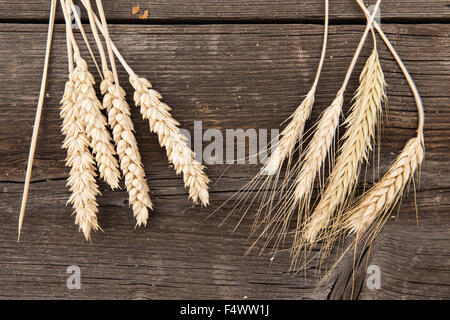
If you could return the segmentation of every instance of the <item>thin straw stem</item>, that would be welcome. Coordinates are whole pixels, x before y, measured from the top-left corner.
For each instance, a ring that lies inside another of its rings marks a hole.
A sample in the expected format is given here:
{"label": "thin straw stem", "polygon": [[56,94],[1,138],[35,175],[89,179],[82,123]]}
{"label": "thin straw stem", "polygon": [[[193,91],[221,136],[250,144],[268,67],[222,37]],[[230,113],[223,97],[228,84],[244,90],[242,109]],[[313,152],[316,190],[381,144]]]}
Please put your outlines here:
{"label": "thin straw stem", "polygon": [[68,39],[69,37],[72,44],[72,47],[74,52],[79,55],[80,51],[78,46],[72,29],[71,24],[70,13],[69,15],[70,8],[67,7],[65,2],[66,1],[62,0],[60,2],[64,17],[66,25],[66,30],[68,33]]}
{"label": "thin straw stem", "polygon": [[[114,44],[112,40],[111,41],[111,45],[114,53],[126,71],[130,76],[135,75],[134,71],[132,69],[125,60],[117,48]],[[103,35],[106,39],[105,31],[102,25],[102,24],[98,18],[94,13],[93,15],[98,29]],[[87,5],[86,1],[88,0],[80,0],[87,9]]]}
{"label": "thin straw stem", "polygon": [[318,85],[321,73],[324,63],[327,49],[327,45],[329,29],[329,1],[325,0],[325,12],[324,33],[322,49],[320,61],[312,88],[315,91]]}
{"label": "thin straw stem", "polygon": [[[92,31],[93,34],[100,53],[101,60],[103,72],[104,72],[108,70],[108,62],[104,47],[98,32],[94,17],[94,13],[90,0],[83,0],[83,3],[88,13],[88,15]],[[72,6],[73,6],[73,1],[69,0]]]}
{"label": "thin straw stem", "polygon": [[111,67],[113,73],[116,86],[116,87],[119,93],[120,91],[120,87],[118,74],[116,65],[115,60],[115,58],[111,43],[112,42],[110,36],[107,23],[106,17],[104,11],[103,5],[101,0],[96,0],[97,7],[99,11],[101,21],[103,26],[104,34],[106,41]]}
{"label": "thin straw stem", "polygon": [[67,49],[68,61],[69,75],[72,76],[74,69],[74,64],[73,51],[72,44],[70,36],[70,32],[71,26],[68,24],[66,24],[66,41]]}
{"label": "thin straw stem", "polygon": [[380,4],[381,4],[381,0],[377,0],[377,2],[374,8],[373,12],[368,20],[368,23],[365,30],[360,42],[357,48],[348,70],[344,81],[341,90],[344,92],[346,88],[350,79],[351,75],[356,64],[366,39],[379,8]]}
{"label": "thin straw stem", "polygon": [[88,39],[81,20],[75,7],[72,1],[70,0],[65,0],[66,2],[66,6],[69,17],[72,12],[79,27],[79,29],[85,43],[92,58],[98,73],[102,80],[103,80],[103,75],[97,62],[97,60],[94,54],[91,46]]}
{"label": "thin straw stem", "polygon": [[30,148],[27,166],[25,183],[24,188],[18,225],[18,240],[19,242],[25,213],[32,173],[33,165],[37,142],[38,135],[41,119],[46,87],[48,70],[53,36],[55,19],[57,0],[52,0],[51,7],[47,39],[45,58],[44,66],[38,103],[36,113]]}

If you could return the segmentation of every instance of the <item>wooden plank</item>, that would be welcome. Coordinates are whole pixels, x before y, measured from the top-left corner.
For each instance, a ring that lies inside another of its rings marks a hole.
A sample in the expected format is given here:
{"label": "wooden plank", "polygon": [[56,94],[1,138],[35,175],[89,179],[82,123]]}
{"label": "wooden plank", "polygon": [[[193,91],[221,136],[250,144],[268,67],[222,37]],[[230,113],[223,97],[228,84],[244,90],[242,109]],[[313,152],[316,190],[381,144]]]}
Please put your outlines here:
{"label": "wooden plank", "polygon": [[[231,234],[232,221],[222,229],[215,228],[228,211],[227,206],[210,220],[203,220],[212,210],[191,207],[182,183],[167,164],[164,153],[135,108],[133,114],[137,137],[156,207],[148,228],[133,231],[134,223],[124,191],[111,192],[102,185],[100,222],[105,233],[94,234],[93,244],[86,244],[74,228],[70,210],[64,206],[69,194],[64,184],[68,171],[64,166],[64,153],[60,148],[62,139],[59,128],[58,104],[67,74],[63,28],[57,26],[48,89],[40,135],[28,213],[25,221],[23,242],[16,244],[16,223],[40,77],[46,25],[0,25],[0,69],[3,79],[0,83],[2,117],[0,121],[0,221],[1,260],[0,297],[55,298],[242,298],[281,298],[286,299],[346,297],[348,281],[336,286],[340,274],[348,274],[352,264],[343,263],[331,278],[318,291],[314,291],[314,268],[294,278],[287,273],[289,256],[280,255],[269,270],[269,256],[241,258],[249,244],[246,240],[251,222],[246,220],[236,234]],[[149,78],[173,108],[173,115],[192,133],[194,120],[203,122],[203,129],[276,128],[288,117],[310,86],[320,51],[321,26],[304,25],[128,26],[112,27],[112,36],[136,72]],[[450,144],[450,115],[448,111],[450,84],[449,45],[450,25],[386,25],[385,29],[407,64],[423,95],[427,114],[426,135],[427,153],[417,200],[421,220],[417,228],[413,197],[404,200],[399,221],[391,221],[372,250],[373,261],[381,266],[383,273],[382,291],[370,292],[361,286],[361,298],[389,297],[394,298],[413,297],[448,298],[448,253],[438,251],[447,248],[449,239],[450,169],[447,164]],[[384,128],[381,165],[384,169],[415,131],[416,111],[407,86],[390,55],[383,47],[380,53],[389,88],[389,119]],[[363,27],[342,25],[331,28],[330,49],[311,123],[315,120],[332,99],[341,82]],[[232,166],[222,179],[212,187],[212,208],[218,206],[257,172],[255,165]],[[68,265],[80,265],[83,273],[82,291],[69,291],[65,286]],[[208,167],[208,173],[215,182],[226,165]],[[417,284],[420,270],[427,270],[431,275]],[[348,93],[353,92],[358,84],[355,72]],[[130,97],[132,92],[122,71],[122,81]],[[364,52],[365,58],[370,51],[369,46]],[[416,263],[401,269],[405,263]]]}
{"label": "wooden plank", "polygon": [[[173,21],[230,20],[280,20],[284,19],[297,20],[323,20],[324,0],[305,0],[301,1],[293,0],[276,1],[270,0],[249,0],[244,2],[239,0],[192,0],[188,1],[180,0],[117,1],[104,0],[104,5],[108,18],[112,21],[126,21],[143,22],[138,19],[139,15],[132,16],[132,8],[139,4],[141,9],[141,15],[145,10],[149,10],[149,22],[162,20]],[[445,0],[416,1],[406,0],[384,0],[381,6],[382,16],[386,20],[399,19],[419,20],[428,19],[441,19],[450,17],[449,2]],[[0,20],[32,19],[37,20],[48,19],[48,1],[28,1],[24,2],[0,0]],[[336,0],[331,2],[331,8],[330,15],[331,19],[362,19],[362,15],[355,1],[347,0]],[[369,5],[376,1],[365,1]],[[60,13],[59,20],[63,20]]]}

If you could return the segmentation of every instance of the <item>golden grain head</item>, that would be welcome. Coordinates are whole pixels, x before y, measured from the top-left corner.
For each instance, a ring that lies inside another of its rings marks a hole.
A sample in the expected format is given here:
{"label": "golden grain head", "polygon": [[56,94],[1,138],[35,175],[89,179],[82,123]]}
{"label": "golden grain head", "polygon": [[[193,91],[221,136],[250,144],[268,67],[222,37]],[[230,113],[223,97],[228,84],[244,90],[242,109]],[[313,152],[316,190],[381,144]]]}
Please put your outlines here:
{"label": "golden grain head", "polygon": [[384,216],[397,202],[402,195],[406,187],[411,180],[423,161],[424,155],[424,150],[423,137],[421,133],[416,137],[411,139],[380,181],[376,183],[374,187],[364,195],[361,199],[346,215],[346,219],[343,225],[345,229],[352,233],[360,236],[364,234],[376,220]]}
{"label": "golden grain head", "polygon": [[65,136],[63,148],[67,149],[67,154],[66,165],[71,167],[67,183],[70,188],[71,195],[68,201],[72,206],[76,217],[75,222],[84,234],[88,241],[92,230],[97,231],[99,227],[97,220],[98,205],[96,200],[99,190],[96,181],[95,164],[94,159],[89,149],[89,138],[87,137],[85,124],[82,118],[80,107],[76,102],[76,90],[73,90],[75,83],[71,80],[66,83],[66,89],[62,100],[61,113],[63,120],[63,126],[62,131]]}
{"label": "golden grain head", "polygon": [[110,134],[107,129],[107,123],[106,119],[101,112],[102,105],[98,99],[93,86],[94,82],[92,74],[88,71],[86,62],[80,57],[76,55],[76,60],[77,66],[74,72],[76,99],[76,106],[80,111],[80,116],[84,123],[87,136],[90,140],[90,146],[95,156],[100,175],[113,189],[117,189],[119,186],[120,173],[118,167],[118,162],[115,156],[116,154],[112,143]]}
{"label": "golden grain head", "polygon": [[261,170],[260,175],[274,175],[280,170],[282,165],[286,158],[290,157],[294,151],[297,143],[302,141],[305,125],[310,116],[315,98],[315,89],[311,89],[310,91],[302,102],[292,115],[289,123],[280,135],[280,140],[273,149],[269,158]]}
{"label": "golden grain head", "polygon": [[133,132],[134,128],[130,115],[130,110],[125,98],[125,92],[122,88],[115,86],[113,74],[109,71],[105,71],[105,79],[101,85],[101,89],[104,95],[103,105],[108,113],[108,121],[113,131],[113,136],[116,146],[116,150],[119,157],[120,167],[125,179],[125,184],[129,197],[129,202],[132,207],[138,226],[146,225],[148,218],[148,209],[152,209],[153,205],[149,195],[149,189],[136,140]]}
{"label": "golden grain head", "polygon": [[344,99],[342,90],[340,91],[333,102],[325,111],[322,115],[319,121],[314,135],[307,149],[301,166],[301,170],[296,180],[296,187],[294,193],[296,203],[308,202],[317,174],[319,173],[331,147],[339,121],[339,117],[341,113]]}
{"label": "golden grain head", "polygon": [[346,121],[347,130],[343,138],[344,142],[340,150],[340,152],[321,198],[305,228],[304,236],[305,242],[312,243],[317,239],[321,231],[327,227],[334,213],[342,209],[352,193],[357,182],[360,169],[362,162],[366,159],[369,152],[372,148],[377,122],[382,110],[382,103],[385,98],[385,89],[386,85],[376,49],[375,48],[367,61],[362,71],[360,78],[360,85],[355,94],[354,101],[350,115]]}
{"label": "golden grain head", "polygon": [[177,174],[183,173],[185,187],[189,189],[189,197],[196,203],[200,202],[202,206],[207,206],[209,202],[208,184],[210,180],[204,172],[205,167],[195,160],[195,153],[188,147],[186,138],[181,132],[179,128],[179,123],[174,119],[170,113],[171,108],[159,100],[163,98],[159,93],[151,88],[151,83],[146,79],[131,75],[130,81],[135,90],[134,97],[135,103],[140,109],[143,118],[149,121],[150,131],[157,134],[160,145],[166,149],[168,160],[174,167]]}

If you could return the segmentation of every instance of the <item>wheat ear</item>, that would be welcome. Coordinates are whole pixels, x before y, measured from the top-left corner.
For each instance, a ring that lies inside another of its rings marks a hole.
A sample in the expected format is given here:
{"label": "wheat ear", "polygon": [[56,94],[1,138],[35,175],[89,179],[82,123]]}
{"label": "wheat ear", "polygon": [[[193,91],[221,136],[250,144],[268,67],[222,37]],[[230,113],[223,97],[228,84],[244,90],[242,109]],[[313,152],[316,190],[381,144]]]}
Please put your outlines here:
{"label": "wheat ear", "polygon": [[[63,121],[62,129],[65,139],[62,147],[67,150],[66,166],[72,167],[66,184],[70,187],[71,195],[68,201],[72,206],[76,215],[75,224],[79,226],[80,231],[84,233],[86,240],[90,240],[90,234],[92,230],[96,231],[100,228],[97,221],[98,205],[95,197],[100,194],[98,187],[96,183],[95,162],[93,157],[89,149],[90,141],[86,133],[86,127],[81,108],[82,108],[78,101],[72,52],[73,48],[77,57],[79,52],[69,21],[69,14],[64,1],[60,1],[66,23],[66,30],[67,46],[69,65],[69,79],[66,84],[64,93],[61,103],[60,114]],[[77,76],[81,76],[78,71]]]}
{"label": "wheat ear", "polygon": [[67,166],[71,167],[70,174],[67,183],[70,187],[71,195],[68,201],[73,207],[76,218],[75,222],[79,227],[80,231],[84,233],[86,240],[90,240],[90,234],[92,230],[97,231],[99,227],[97,220],[98,205],[95,197],[100,193],[96,184],[95,163],[94,159],[89,149],[89,139],[85,132],[86,128],[82,119],[81,107],[77,102],[75,86],[74,81],[70,80],[66,84],[64,95],[62,100],[61,115],[63,119],[63,124],[62,131],[65,135],[65,139],[63,144],[63,148],[67,149],[67,157],[66,162]]}
{"label": "wheat ear", "polygon": [[[86,61],[82,59],[71,28],[67,27],[68,40],[68,44],[73,43],[75,62],[76,66],[75,70],[70,72],[73,76],[78,106],[85,126],[87,137],[89,138],[91,147],[97,163],[101,177],[114,189],[119,188],[119,182],[120,174],[113,144],[111,142],[111,137],[106,127],[107,125],[106,119],[101,112],[103,108],[97,97],[94,87],[94,77],[89,71]],[[92,50],[85,34],[83,27],[71,0],[61,1],[61,3],[67,22],[72,11],[79,24],[81,33],[91,54]],[[98,65],[94,56],[92,56],[98,70]],[[69,61],[72,65],[74,61]]]}
{"label": "wheat ear", "polygon": [[328,40],[329,12],[329,0],[324,1],[325,8],[324,13],[325,13],[323,41],[321,55],[317,69],[313,85],[303,101],[291,116],[291,121],[282,132],[280,140],[262,170],[263,175],[272,175],[277,173],[286,158],[290,157],[293,152],[294,152],[296,143],[302,140],[304,132],[305,125],[311,114],[315,99],[315,95],[325,60]]}
{"label": "wheat ear", "polygon": [[355,207],[348,212],[346,220],[344,223],[344,228],[355,234],[360,235],[364,234],[375,220],[380,217],[385,215],[389,210],[400,198],[409,182],[413,179],[415,173],[422,163],[424,156],[424,150],[423,137],[420,133],[418,136],[408,141],[405,147],[385,175],[362,199]]}
{"label": "wheat ear", "polygon": [[107,122],[100,110],[104,108],[96,95],[93,85],[95,81],[92,75],[88,70],[86,61],[79,56],[76,52],[75,57],[76,67],[74,73],[75,88],[77,96],[76,103],[86,128],[86,133],[90,141],[90,145],[95,156],[101,177],[114,189],[119,188],[119,181],[120,173],[118,169],[118,162],[115,156],[114,146],[111,142],[111,136],[106,128]]}
{"label": "wheat ear", "polygon": [[[230,198],[220,207],[213,212],[213,214],[219,210],[225,204],[233,199],[235,200],[235,205],[225,218],[224,222],[236,211],[242,211],[240,220],[236,225],[235,229],[239,226],[255,202],[259,200],[259,207],[256,212],[251,232],[251,235],[255,234],[260,227],[264,226],[255,243],[264,236],[267,244],[278,231],[280,235],[277,240],[275,247],[280,243],[282,238],[286,235],[292,212],[285,215],[281,204],[284,199],[283,195],[286,189],[292,173],[291,168],[294,153],[302,148],[305,125],[311,114],[315,99],[315,95],[325,61],[327,49],[329,26],[329,1],[325,0],[324,3],[324,27],[322,49],[313,84],[304,99],[287,120],[289,122],[276,140],[271,141],[270,156],[268,160],[254,178]],[[287,162],[284,178],[279,182],[284,162]],[[284,222],[280,225],[279,223],[281,215]],[[290,194],[290,190],[285,194]]]}
{"label": "wheat ear", "polygon": [[[338,125],[344,99],[343,90],[340,90],[332,103],[323,113],[317,125],[316,131],[313,137],[304,153],[304,160],[301,165],[291,172],[288,179],[284,183],[285,186],[292,176],[296,175],[293,185],[285,188],[286,197],[281,196],[277,203],[269,209],[264,219],[267,223],[257,240],[261,239],[264,235],[267,239],[266,244],[278,233],[275,249],[287,235],[290,221],[297,211],[298,215],[297,225],[300,226],[302,215],[305,214],[309,206],[308,204],[314,184],[315,179],[320,170],[334,139],[335,131]],[[295,233],[294,242],[299,236],[299,227]],[[298,211],[295,210],[299,206]]]}
{"label": "wheat ear", "polygon": [[386,84],[379,60],[378,54],[375,48],[367,61],[360,76],[360,85],[355,94],[354,103],[352,107],[350,115],[345,122],[347,129],[343,138],[344,141],[332,172],[329,178],[327,186],[305,229],[303,237],[307,242],[313,242],[319,234],[328,224],[334,212],[342,207],[351,195],[358,178],[362,162],[367,159],[369,151],[372,149],[371,143],[374,138],[378,118],[382,111],[382,103],[386,96],[385,91]]}
{"label": "wheat ear", "polygon": [[134,127],[131,119],[130,108],[125,98],[126,94],[120,85],[111,40],[103,7],[102,1],[98,0],[96,2],[101,19],[99,25],[103,31],[108,51],[112,72],[107,69],[106,59],[96,27],[95,17],[89,0],[85,0],[83,3],[89,12],[89,17],[93,31],[101,52],[104,76],[104,79],[101,84],[101,90],[104,95],[103,104],[108,113],[108,120],[113,132],[113,136],[120,162],[120,165],[125,178],[125,183],[129,196],[129,202],[133,209],[133,213],[138,226],[146,225],[148,218],[148,208],[152,209],[153,205],[149,195],[149,188],[146,180],[145,173],[142,163],[140,154],[134,134]]}
{"label": "wheat ear", "polygon": [[130,77],[130,81],[135,90],[134,99],[136,106],[139,106],[143,118],[149,121],[150,130],[154,133],[158,135],[160,145],[166,148],[168,158],[170,163],[172,163],[177,174],[183,173],[185,186],[189,188],[189,197],[196,203],[200,202],[203,206],[209,205],[209,198],[208,187],[209,179],[204,172],[204,166],[195,160],[195,154],[187,145],[187,139],[180,131],[178,122],[170,115],[170,107],[160,101],[163,97],[155,90],[151,89],[151,84],[146,78],[140,78],[133,73]]}
{"label": "wheat ear", "polygon": [[145,178],[145,174],[137,144],[135,137],[133,133],[134,127],[130,117],[130,109],[125,99],[125,93],[123,89],[116,86],[112,72],[104,71],[105,78],[101,85],[101,90],[104,95],[103,104],[107,111],[109,123],[113,131],[113,138],[116,144],[116,147],[120,162],[121,169],[125,178],[125,185],[128,192],[130,205],[132,206],[134,215],[137,221],[137,226],[146,225],[148,218],[148,208],[152,209],[153,207],[149,194],[149,188]]}
{"label": "wheat ear", "polygon": [[341,89],[338,93],[335,99],[322,115],[319,121],[314,135],[306,151],[301,170],[295,181],[296,187],[294,191],[294,198],[296,203],[299,203],[310,198],[311,193],[316,176],[320,171],[323,163],[332,144],[337,126],[339,122],[339,117],[341,113],[344,99],[343,92]]}
{"label": "wheat ear", "polygon": [[282,132],[280,140],[273,151],[270,157],[261,170],[264,175],[271,175],[276,174],[282,165],[285,159],[289,157],[293,152],[298,141],[302,139],[306,122],[310,117],[315,98],[316,87],[313,87],[291,117],[292,119]]}

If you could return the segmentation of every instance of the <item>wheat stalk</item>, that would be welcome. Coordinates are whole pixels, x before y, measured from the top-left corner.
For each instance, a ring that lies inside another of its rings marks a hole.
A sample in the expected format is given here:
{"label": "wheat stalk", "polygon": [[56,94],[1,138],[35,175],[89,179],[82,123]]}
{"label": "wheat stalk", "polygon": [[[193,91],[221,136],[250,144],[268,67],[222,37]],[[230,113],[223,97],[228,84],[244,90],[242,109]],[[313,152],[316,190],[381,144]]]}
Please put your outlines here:
{"label": "wheat stalk", "polygon": [[390,208],[398,201],[409,182],[413,178],[416,171],[420,166],[424,157],[424,150],[423,137],[420,133],[418,136],[408,141],[405,147],[391,166],[385,175],[362,199],[355,207],[348,212],[346,220],[343,224],[344,228],[357,235],[362,235],[378,217],[382,216],[387,213]]}
{"label": "wheat stalk", "polygon": [[[323,38],[322,49],[313,84],[307,95],[291,116],[289,117],[290,121],[280,135],[280,139],[275,145],[271,147],[271,153],[269,158],[257,175],[242,189],[238,193],[242,192],[243,196],[238,196],[237,204],[232,212],[247,200],[255,187],[259,187],[250,204],[243,213],[240,222],[244,218],[254,201],[259,197],[261,202],[255,217],[255,221],[252,230],[252,235],[260,225],[260,215],[264,212],[262,222],[268,222],[265,229],[261,235],[266,234],[272,225],[277,223],[279,214],[276,209],[285,198],[281,196],[277,202],[274,201],[278,194],[282,194],[286,187],[291,173],[292,157],[298,142],[298,150],[302,148],[303,137],[306,123],[311,114],[315,99],[315,95],[325,61],[328,41],[329,13],[329,0],[324,1],[325,9],[324,29]],[[285,179],[279,186],[279,180],[283,164],[288,159],[286,168]],[[290,221],[290,214],[285,217],[286,222]],[[280,231],[280,234],[285,234],[285,229]],[[283,227],[287,227],[287,222]],[[272,238],[269,234],[268,239]],[[259,179],[264,176],[265,178]]]}
{"label": "wheat stalk", "polygon": [[321,117],[317,125],[316,132],[311,140],[304,157],[304,161],[302,164],[302,168],[295,182],[296,186],[294,193],[295,202],[300,203],[306,199],[309,199],[316,176],[320,171],[323,163],[333,142],[336,129],[338,125],[344,99],[343,92],[341,89],[338,93],[335,99],[329,107],[325,111]]}
{"label": "wheat stalk", "polygon": [[119,180],[120,174],[113,144],[111,142],[111,136],[106,128],[107,122],[101,111],[103,107],[96,95],[93,85],[95,81],[92,75],[88,70],[86,61],[76,52],[75,57],[76,67],[74,71],[74,76],[76,95],[77,98],[76,103],[85,126],[87,136],[90,140],[90,145],[95,156],[101,177],[114,189],[119,188]]}
{"label": "wheat stalk", "polygon": [[86,240],[90,239],[91,230],[97,231],[99,227],[97,220],[98,205],[95,197],[100,193],[96,184],[95,163],[94,159],[89,149],[89,139],[85,132],[86,128],[82,118],[81,105],[77,103],[77,95],[74,82],[71,78],[67,83],[62,101],[61,114],[63,121],[62,133],[66,136],[62,147],[67,149],[67,154],[66,165],[71,167],[70,174],[67,183],[70,187],[71,195],[68,201],[72,206],[76,215],[75,223],[79,226],[80,231],[84,233]]}
{"label": "wheat stalk", "polygon": [[45,57],[41,85],[35,118],[27,163],[26,174],[19,216],[18,223],[18,236],[17,241],[20,241],[21,232],[28,198],[29,188],[31,182],[34,158],[37,144],[38,133],[39,131],[44,100],[47,81],[48,69],[50,58],[50,53],[52,45],[56,12],[57,2],[56,0],[52,0],[50,6],[50,13],[49,22],[45,53]]}
{"label": "wheat stalk", "polygon": [[183,173],[185,186],[189,188],[189,195],[195,204],[200,201],[203,206],[209,205],[209,198],[208,187],[209,179],[204,172],[204,166],[195,160],[195,154],[187,145],[187,139],[180,131],[178,122],[170,115],[170,107],[160,101],[163,97],[155,90],[151,89],[151,84],[146,78],[140,78],[133,73],[130,77],[130,81],[135,90],[134,99],[136,106],[139,106],[143,118],[149,121],[150,130],[158,135],[160,145],[166,149],[169,162],[172,163],[177,174]]}
{"label": "wheat stalk", "polygon": [[[63,0],[61,1],[65,1],[65,6],[69,15],[73,15],[77,24],[77,26],[80,32],[85,43],[96,68],[100,77],[103,81],[103,76],[99,66],[96,58],[89,41],[87,37],[87,35],[84,29],[83,24],[76,8],[72,0]],[[99,50],[100,52],[100,47]]]}
{"label": "wheat stalk", "polygon": [[274,175],[279,171],[285,159],[290,157],[294,151],[296,143],[302,140],[304,132],[305,125],[311,114],[315,99],[316,92],[325,60],[328,40],[329,10],[329,0],[324,0],[325,10],[324,31],[321,55],[312,87],[304,99],[299,106],[291,116],[290,119],[292,119],[280,135],[281,137],[277,145],[273,151],[269,159],[264,166],[260,173],[267,175]]}
{"label": "wheat stalk", "polygon": [[303,234],[303,239],[310,243],[315,241],[320,232],[327,226],[333,213],[345,204],[352,192],[357,181],[361,165],[364,160],[367,160],[368,152],[372,149],[371,144],[374,138],[377,122],[379,115],[382,111],[382,103],[385,98],[385,82],[376,47],[366,62],[360,77],[360,85],[355,94],[355,101],[352,107],[350,116],[346,120],[347,129],[343,139],[345,141],[341,149],[334,168],[329,178],[327,187],[323,193],[320,201],[316,208],[312,214]]}
{"label": "wheat stalk", "polygon": [[[315,75],[314,81],[308,93],[292,115],[288,118],[289,122],[287,126],[277,138],[270,142],[270,156],[268,160],[257,174],[244,186],[214,211],[211,215],[215,214],[219,210],[227,203],[234,200],[234,206],[223,220],[222,225],[234,212],[238,212],[242,215],[235,227],[235,231],[247,214],[254,203],[259,200],[259,207],[255,215],[251,233],[254,234],[264,222],[266,226],[257,241],[263,236],[267,236],[268,240],[272,237],[273,233],[269,235],[269,231],[272,225],[276,224],[279,219],[278,214],[275,209],[279,206],[281,199],[275,200],[278,194],[282,194],[286,185],[286,177],[290,175],[292,160],[293,155],[297,149],[301,149],[306,121],[309,119],[315,100],[315,96],[326,56],[328,37],[329,15],[329,1],[325,0],[325,14],[323,40],[320,58]],[[283,163],[287,160],[285,177],[285,181],[279,183]],[[283,234],[283,230],[279,233]]]}
{"label": "wheat stalk", "polygon": [[104,80],[101,85],[101,90],[104,95],[103,105],[106,109],[108,113],[108,120],[113,132],[113,138],[116,144],[116,147],[120,162],[121,169],[125,178],[125,185],[128,192],[130,205],[132,206],[134,215],[137,221],[137,226],[146,225],[148,218],[148,208],[152,209],[153,205],[150,199],[148,185],[146,181],[145,174],[137,144],[135,137],[133,133],[134,127],[130,117],[130,109],[125,99],[125,93],[123,89],[116,86],[112,72],[106,71]]}
{"label": "wheat stalk", "polygon": [[302,139],[306,122],[309,118],[314,104],[316,87],[313,87],[299,106],[291,116],[292,119],[282,132],[280,135],[281,137],[279,141],[268,160],[264,165],[261,171],[262,174],[267,175],[273,175],[277,173],[282,165],[285,159],[289,157],[293,152],[298,141]]}
{"label": "wheat stalk", "polygon": [[[67,149],[67,154],[66,165],[71,168],[67,183],[70,187],[71,195],[68,201],[72,206],[76,215],[75,223],[84,234],[87,241],[90,239],[90,234],[92,230],[96,231],[100,228],[97,220],[98,204],[95,197],[100,194],[96,181],[95,164],[94,158],[89,149],[92,142],[86,131],[86,123],[82,100],[78,96],[80,92],[81,81],[87,74],[83,71],[83,67],[87,68],[80,60],[80,53],[73,34],[69,20],[69,14],[70,10],[66,5],[64,1],[60,1],[66,23],[66,30],[67,48],[69,64],[69,79],[66,84],[64,93],[61,103],[60,114],[63,120],[62,131],[65,137],[63,148]],[[74,70],[74,60],[72,54],[75,50],[75,59],[78,64],[76,72]]]}
{"label": "wheat stalk", "polygon": [[108,68],[106,55],[96,27],[96,18],[89,0],[82,1],[88,12],[91,26],[102,60],[102,66],[104,78],[100,86],[101,91],[104,96],[103,101],[103,107],[108,111],[108,122],[113,131],[113,139],[115,143],[120,162],[120,167],[125,179],[125,184],[129,197],[129,202],[133,209],[133,213],[138,226],[146,225],[148,218],[148,208],[152,209],[153,205],[149,195],[149,188],[146,180],[145,173],[142,163],[140,154],[134,134],[134,127],[131,119],[130,108],[125,98],[126,94],[120,85],[111,42],[105,16],[102,2],[98,0],[96,1],[102,22],[98,22],[99,27],[104,31],[105,37],[110,62],[112,69],[112,73]]}

